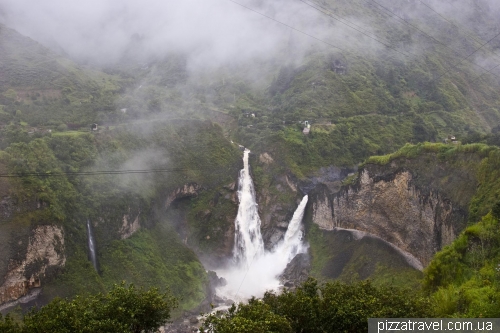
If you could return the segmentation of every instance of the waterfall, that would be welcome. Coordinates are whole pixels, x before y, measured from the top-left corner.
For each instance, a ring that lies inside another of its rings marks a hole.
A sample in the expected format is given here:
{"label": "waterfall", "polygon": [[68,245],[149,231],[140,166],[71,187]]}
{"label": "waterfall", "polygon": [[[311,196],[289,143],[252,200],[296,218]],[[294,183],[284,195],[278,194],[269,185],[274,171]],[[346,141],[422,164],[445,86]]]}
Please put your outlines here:
{"label": "waterfall", "polygon": [[287,265],[298,253],[304,253],[307,249],[302,241],[303,233],[301,229],[301,223],[303,218],[306,205],[308,201],[308,197],[309,196],[305,195],[294,213],[292,218],[289,224],[283,240],[276,248],[273,252],[279,252],[287,262]]}
{"label": "waterfall", "polygon": [[250,262],[264,253],[264,245],[260,231],[261,221],[258,212],[258,207],[256,203],[254,185],[249,170],[249,162],[248,162],[250,150],[245,149],[243,158],[244,168],[240,171],[238,185],[238,192],[239,204],[237,216],[235,222],[235,245],[233,253],[236,262],[247,267],[252,263]]}
{"label": "waterfall", "polygon": [[96,271],[97,271],[97,261],[96,256],[95,243],[91,227],[91,224],[89,219],[87,219],[87,228],[88,238],[89,256],[91,261]]}
{"label": "waterfall", "polygon": [[217,290],[217,295],[236,301],[244,301],[253,296],[261,297],[266,290],[278,290],[281,286],[278,277],[284,270],[289,262],[298,254],[306,252],[307,248],[302,239],[303,235],[301,227],[308,196],[304,196],[293,215],[283,239],[272,251],[265,252],[260,228],[261,222],[258,212],[253,182],[249,172],[248,159],[250,151],[245,149],[243,158],[244,168],[240,171],[238,189],[239,206],[237,216],[235,220],[235,242],[233,252],[234,260],[227,268],[217,270],[218,275],[225,278],[227,284]]}

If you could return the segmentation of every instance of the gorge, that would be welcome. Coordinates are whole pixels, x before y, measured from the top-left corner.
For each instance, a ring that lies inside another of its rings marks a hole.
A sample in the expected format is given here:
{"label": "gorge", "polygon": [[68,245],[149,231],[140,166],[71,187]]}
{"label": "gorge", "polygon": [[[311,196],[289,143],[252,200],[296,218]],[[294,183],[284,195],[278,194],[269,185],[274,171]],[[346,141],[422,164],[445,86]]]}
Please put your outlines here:
{"label": "gorge", "polygon": [[[276,290],[276,297],[297,291],[309,277],[338,291],[348,286],[373,288],[411,288],[410,297],[435,301],[442,316],[467,317],[487,314],[500,317],[500,293],[498,220],[500,200],[500,131],[499,2],[492,0],[458,0],[400,1],[329,0],[288,2],[280,0],[207,2],[198,0],[184,2],[147,0],[143,3],[92,0],[65,7],[56,2],[7,0],[0,10],[0,288],[0,311],[21,317],[29,307],[47,305],[54,299],[106,293],[122,281],[142,289],[157,288],[180,301],[171,318],[179,322],[195,322],[200,312],[265,295],[265,290]],[[326,13],[335,13],[342,21],[336,20]]]}
{"label": "gorge", "polygon": [[294,213],[283,239],[270,251],[265,250],[261,232],[261,225],[253,182],[251,177],[248,159],[250,151],[245,148],[243,158],[244,167],[240,172],[238,190],[239,205],[238,212],[235,222],[235,240],[232,260],[222,269],[217,270],[218,275],[225,279],[226,285],[218,289],[218,294],[224,298],[236,301],[244,301],[253,296],[260,297],[268,290],[279,290],[280,285],[279,276],[296,255],[307,251],[307,246],[303,241],[302,220],[308,199],[308,195],[304,196]]}

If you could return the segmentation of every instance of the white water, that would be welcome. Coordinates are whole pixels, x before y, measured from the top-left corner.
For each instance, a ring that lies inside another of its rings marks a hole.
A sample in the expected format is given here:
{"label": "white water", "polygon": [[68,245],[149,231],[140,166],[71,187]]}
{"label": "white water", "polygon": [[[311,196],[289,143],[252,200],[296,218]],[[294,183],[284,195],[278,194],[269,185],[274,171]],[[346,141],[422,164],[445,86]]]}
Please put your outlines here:
{"label": "white water", "polygon": [[95,244],[91,228],[90,221],[91,220],[87,219],[87,226],[88,238],[88,242],[89,252],[90,258],[95,269],[97,272],[97,262],[96,255]]}
{"label": "white water", "polygon": [[248,158],[250,151],[245,149],[243,158],[244,168],[240,171],[238,189],[239,206],[237,216],[235,222],[235,246],[233,254],[237,263],[243,266],[248,267],[253,259],[261,256],[264,252],[264,244],[262,238],[260,229],[261,223],[255,198],[255,192],[253,182],[249,170]]}
{"label": "white water", "polygon": [[301,224],[308,198],[306,194],[295,212],[282,241],[270,252],[265,252],[260,229],[261,222],[258,213],[258,207],[256,203],[253,182],[250,176],[248,165],[248,155],[250,151],[245,149],[243,160],[245,168],[240,172],[238,194],[240,201],[237,217],[235,221],[235,233],[234,262],[227,269],[217,270],[218,275],[226,279],[227,285],[216,290],[218,295],[235,301],[244,301],[253,296],[260,297],[268,290],[278,290],[281,286],[278,277],[284,270],[289,262],[298,254],[306,251],[307,247],[302,240],[303,233],[301,229]]}

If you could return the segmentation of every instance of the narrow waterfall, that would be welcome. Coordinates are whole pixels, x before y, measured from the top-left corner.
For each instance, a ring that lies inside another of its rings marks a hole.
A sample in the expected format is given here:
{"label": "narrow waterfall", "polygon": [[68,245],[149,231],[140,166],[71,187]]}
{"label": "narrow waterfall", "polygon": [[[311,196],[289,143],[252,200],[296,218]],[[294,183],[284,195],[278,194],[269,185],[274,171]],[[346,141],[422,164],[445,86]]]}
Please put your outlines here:
{"label": "narrow waterfall", "polygon": [[237,264],[247,267],[252,263],[250,262],[264,253],[264,245],[260,231],[261,221],[258,212],[258,208],[255,197],[255,193],[253,181],[250,175],[249,166],[248,162],[250,150],[245,149],[243,159],[244,167],[240,172],[238,184],[238,192],[239,204],[237,216],[235,222],[235,245],[233,253]]}
{"label": "narrow waterfall", "polygon": [[271,251],[265,252],[260,229],[261,221],[258,212],[258,206],[256,202],[254,186],[250,175],[248,163],[249,150],[245,149],[243,159],[244,167],[240,172],[238,189],[239,205],[237,216],[235,220],[235,242],[233,251],[234,261],[224,269],[217,270],[218,275],[225,278],[227,284],[216,291],[221,296],[236,301],[244,301],[253,296],[261,297],[266,290],[278,290],[281,286],[278,276],[283,272],[287,265],[297,254],[306,252],[307,248],[302,239],[303,233],[301,229],[304,212],[308,199],[306,194],[295,211],[282,241]]}
{"label": "narrow waterfall", "polygon": [[96,271],[97,271],[97,260],[96,256],[95,243],[92,231],[91,224],[89,219],[87,219],[87,228],[88,238],[89,256],[91,261]]}
{"label": "narrow waterfall", "polygon": [[274,252],[279,252],[287,262],[287,265],[298,253],[303,253],[308,249],[302,241],[303,233],[301,229],[301,223],[303,218],[306,205],[308,201],[308,197],[309,196],[305,195],[294,213],[292,218],[289,224],[282,243],[278,244]]}

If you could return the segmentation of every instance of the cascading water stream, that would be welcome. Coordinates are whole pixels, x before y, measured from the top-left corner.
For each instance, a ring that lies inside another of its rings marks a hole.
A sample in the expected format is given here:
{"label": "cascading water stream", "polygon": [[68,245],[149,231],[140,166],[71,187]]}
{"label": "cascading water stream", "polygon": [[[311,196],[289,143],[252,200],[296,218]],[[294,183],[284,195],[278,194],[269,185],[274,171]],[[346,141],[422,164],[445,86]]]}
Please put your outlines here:
{"label": "cascading water stream", "polygon": [[96,271],[98,270],[97,267],[97,261],[96,256],[95,243],[91,227],[91,224],[89,219],[87,219],[87,225],[88,239],[89,255],[93,265]]}
{"label": "cascading water stream", "polygon": [[256,203],[254,185],[250,175],[248,158],[250,151],[245,148],[243,160],[244,167],[240,172],[238,186],[238,192],[239,204],[237,216],[235,222],[235,246],[233,254],[237,264],[248,267],[253,259],[260,256],[264,253],[264,245],[260,231],[261,221],[258,212],[258,206]]}
{"label": "cascading water stream", "polygon": [[224,277],[228,284],[216,290],[220,296],[237,301],[244,301],[252,296],[261,297],[266,290],[278,290],[281,286],[278,276],[283,272],[289,262],[298,254],[306,251],[307,247],[302,240],[303,233],[301,229],[301,224],[308,199],[307,194],[302,200],[293,215],[283,239],[271,252],[264,251],[264,245],[260,229],[261,222],[258,212],[258,206],[256,202],[254,186],[249,171],[248,159],[250,151],[245,149],[243,159],[244,167],[240,172],[238,188],[239,205],[237,217],[235,221],[235,242],[233,254],[234,262],[225,269],[217,271],[218,275]]}
{"label": "cascading water stream", "polygon": [[303,253],[308,249],[302,241],[303,233],[301,229],[301,224],[304,214],[305,208],[307,204],[309,196],[305,195],[294,213],[292,218],[289,224],[283,240],[276,248],[273,252],[279,253],[287,261],[287,265],[298,253]]}

